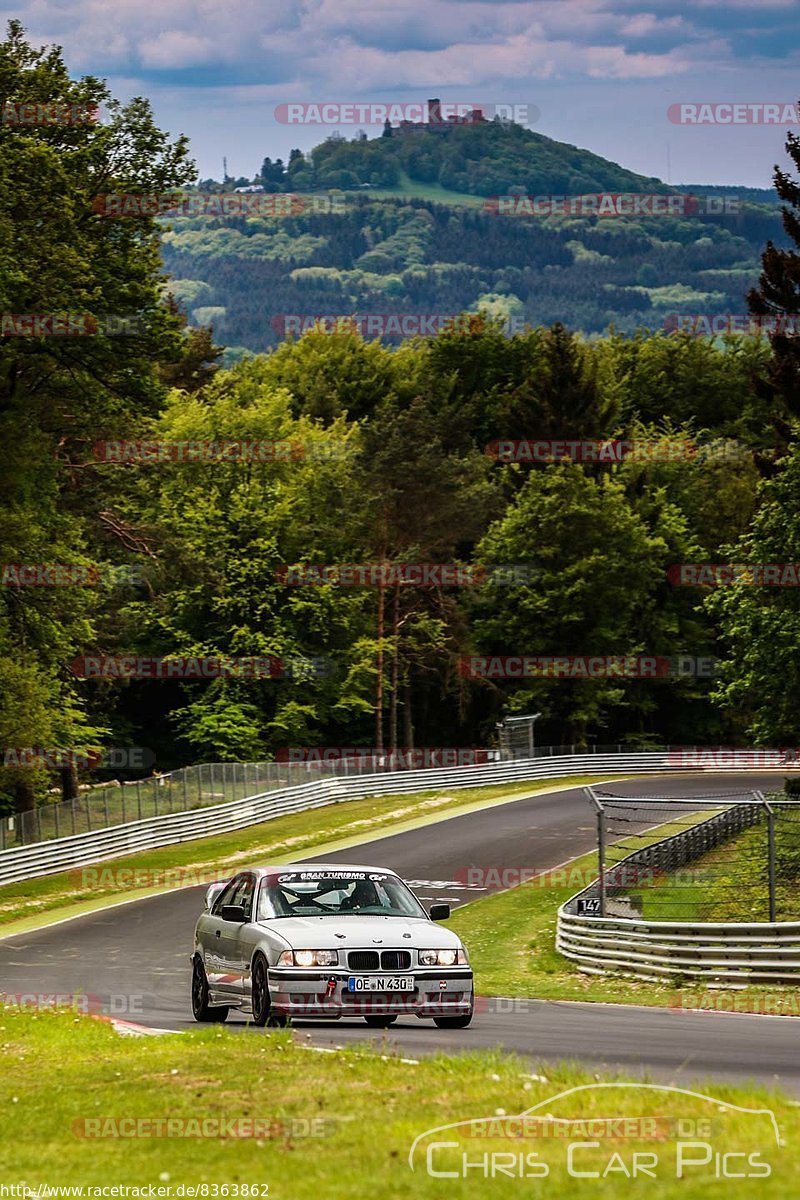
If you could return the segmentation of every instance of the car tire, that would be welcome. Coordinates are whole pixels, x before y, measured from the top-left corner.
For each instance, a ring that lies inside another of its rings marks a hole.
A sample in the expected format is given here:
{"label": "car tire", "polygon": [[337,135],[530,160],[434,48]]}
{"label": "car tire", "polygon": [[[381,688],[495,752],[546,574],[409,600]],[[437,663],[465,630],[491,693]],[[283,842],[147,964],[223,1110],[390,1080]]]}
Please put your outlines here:
{"label": "car tire", "polygon": [[269,992],[267,963],[263,955],[259,954],[253,960],[251,977],[252,999],[252,1022],[258,1026],[285,1026],[288,1022],[286,1015],[273,1012]]}
{"label": "car tire", "polygon": [[372,1028],[387,1028],[394,1024],[397,1019],[397,1015],[370,1015],[364,1017],[366,1024]]}
{"label": "car tire", "polygon": [[209,991],[207,978],[203,963],[198,954],[193,960],[192,983],[192,1009],[195,1020],[199,1022],[225,1022],[230,1009],[226,1006],[210,1006],[209,1001]]}
{"label": "car tire", "polygon": [[434,1023],[438,1028],[447,1029],[463,1029],[469,1026],[472,1022],[474,1011],[474,1001],[471,999],[469,1011],[462,1015],[457,1016],[433,1017]]}

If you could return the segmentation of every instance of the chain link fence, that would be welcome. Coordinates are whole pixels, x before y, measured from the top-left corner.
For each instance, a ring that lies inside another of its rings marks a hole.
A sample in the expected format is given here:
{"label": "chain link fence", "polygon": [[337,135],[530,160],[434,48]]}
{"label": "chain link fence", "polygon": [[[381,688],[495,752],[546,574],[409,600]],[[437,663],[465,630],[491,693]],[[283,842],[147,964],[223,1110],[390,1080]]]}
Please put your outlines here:
{"label": "chain link fence", "polygon": [[597,815],[598,879],[575,903],[576,914],[671,922],[725,922],[788,921],[800,919],[800,803],[779,792],[766,796],[759,792],[719,792],[683,799],[635,799],[616,796],[596,788],[588,788]]}
{"label": "chain link fence", "polygon": [[[380,754],[354,754],[304,762],[212,763],[187,767],[162,775],[82,789],[73,801],[43,804],[30,811],[0,816],[0,850],[98,830],[136,820],[245,799],[271,790],[327,778],[345,778],[431,766],[442,769],[469,763],[479,766],[531,757],[526,746],[500,749],[474,749],[444,752],[434,764],[417,761],[426,752],[402,751]],[[622,753],[625,748],[621,745],[592,747],[588,752],[574,745],[536,747],[533,757],[540,758],[579,753]],[[449,759],[458,753],[464,757],[460,763]]]}

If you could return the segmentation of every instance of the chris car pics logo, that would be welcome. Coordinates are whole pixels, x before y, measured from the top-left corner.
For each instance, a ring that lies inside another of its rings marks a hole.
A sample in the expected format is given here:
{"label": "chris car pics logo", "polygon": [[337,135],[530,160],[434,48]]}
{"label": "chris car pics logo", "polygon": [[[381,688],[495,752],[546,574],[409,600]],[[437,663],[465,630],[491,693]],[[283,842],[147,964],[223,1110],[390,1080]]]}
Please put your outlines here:
{"label": "chris car pics logo", "polygon": [[627,1180],[685,1180],[707,1185],[713,1181],[740,1182],[753,1188],[772,1174],[774,1162],[785,1144],[773,1109],[738,1106],[707,1094],[673,1086],[633,1082],[600,1082],[577,1086],[548,1096],[521,1113],[507,1113],[506,1109],[429,1129],[415,1138],[408,1152],[410,1171],[440,1180],[520,1180],[548,1179],[559,1186],[564,1179],[604,1181],[620,1185]]}

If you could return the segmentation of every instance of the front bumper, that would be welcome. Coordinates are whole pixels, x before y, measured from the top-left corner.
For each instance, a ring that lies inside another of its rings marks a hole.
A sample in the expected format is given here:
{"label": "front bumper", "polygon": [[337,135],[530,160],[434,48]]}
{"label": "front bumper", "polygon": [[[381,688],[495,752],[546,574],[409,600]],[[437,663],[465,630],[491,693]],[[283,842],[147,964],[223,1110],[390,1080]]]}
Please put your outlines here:
{"label": "front bumper", "polygon": [[[341,968],[310,970],[270,968],[269,981],[271,1005],[276,1012],[297,1017],[316,1017],[329,1018],[398,1015],[411,1015],[423,1018],[466,1015],[472,1009],[473,971],[467,967],[441,969],[421,968],[385,973],[413,976],[415,990],[408,992],[348,992],[347,979],[355,972]],[[382,972],[356,972],[381,977]]]}

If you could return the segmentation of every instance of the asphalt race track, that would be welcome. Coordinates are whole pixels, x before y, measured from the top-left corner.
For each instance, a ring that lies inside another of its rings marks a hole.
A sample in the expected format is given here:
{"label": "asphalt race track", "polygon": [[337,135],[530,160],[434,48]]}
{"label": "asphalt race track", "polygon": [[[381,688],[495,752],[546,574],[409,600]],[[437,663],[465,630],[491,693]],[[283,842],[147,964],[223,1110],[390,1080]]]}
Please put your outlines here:
{"label": "asphalt race track", "polygon": [[[589,1066],[643,1072],[663,1081],[755,1079],[766,1083],[775,1082],[800,1095],[800,1027],[791,1017],[767,1017],[532,1000],[514,1005],[493,1001],[480,1007],[469,1030],[443,1031],[415,1018],[400,1018],[383,1039],[405,1055],[499,1046],[523,1055],[532,1065],[568,1058]],[[0,941],[0,991],[13,994],[86,992],[105,1001],[114,996],[118,1017],[161,1030],[179,1030],[193,1025],[190,1007],[190,956],[194,923],[201,910],[204,888],[188,888],[74,919],[52,927]],[[443,898],[456,905],[486,893],[464,887],[465,869],[471,866],[545,870],[594,847],[594,815],[579,788],[548,796],[536,795],[369,842],[362,850],[352,848],[324,856],[325,860],[389,866],[406,878],[424,903]],[[652,777],[614,785],[609,789],[627,795],[687,795],[752,788],[774,790],[783,782],[780,774],[728,772],[714,775]],[[376,1032],[356,1021],[297,1023],[297,1035],[323,1047],[376,1039]],[[229,1023],[250,1036],[262,1035],[233,1015]]]}

